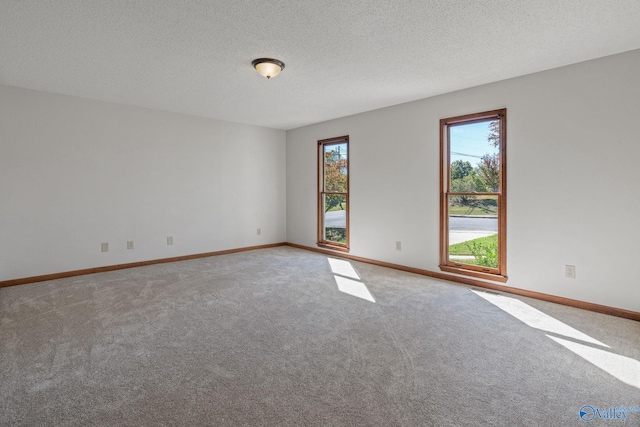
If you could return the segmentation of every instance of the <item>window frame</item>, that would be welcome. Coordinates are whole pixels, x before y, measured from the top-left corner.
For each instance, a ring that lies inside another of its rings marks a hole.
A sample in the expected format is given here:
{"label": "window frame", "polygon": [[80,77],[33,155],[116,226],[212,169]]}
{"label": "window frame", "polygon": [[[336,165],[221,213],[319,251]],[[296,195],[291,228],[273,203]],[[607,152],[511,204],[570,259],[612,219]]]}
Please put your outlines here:
{"label": "window frame", "polygon": [[[507,259],[507,165],[507,108],[440,119],[440,259],[439,266],[442,271],[494,281],[506,282],[508,278],[506,273]],[[499,192],[476,192],[472,193],[454,192],[450,190],[451,177],[450,146],[450,130],[453,125],[469,124],[494,120],[500,120],[500,147],[499,151],[500,179]],[[493,268],[454,262],[449,260],[449,197],[453,195],[481,196],[486,195],[497,196],[498,236],[498,268]]]}
{"label": "window frame", "polygon": [[[318,156],[318,171],[317,175],[318,179],[317,190],[317,246],[328,249],[345,252],[349,252],[350,234],[349,220],[350,206],[349,194],[350,168],[349,139],[349,135],[320,140],[318,142],[318,146],[317,150]],[[330,241],[325,239],[324,230],[324,196],[328,194],[344,195],[345,199],[346,207],[345,213],[346,217],[345,243]],[[337,192],[325,191],[325,161],[324,157],[325,147],[333,145],[339,145],[346,144],[346,166],[347,170],[346,179],[346,192]]]}

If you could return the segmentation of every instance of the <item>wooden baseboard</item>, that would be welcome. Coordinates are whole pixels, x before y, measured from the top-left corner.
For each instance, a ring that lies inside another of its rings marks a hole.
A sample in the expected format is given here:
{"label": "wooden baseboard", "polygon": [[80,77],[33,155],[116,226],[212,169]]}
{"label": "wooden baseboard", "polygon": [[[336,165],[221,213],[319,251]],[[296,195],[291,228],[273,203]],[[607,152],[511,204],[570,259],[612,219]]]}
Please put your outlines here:
{"label": "wooden baseboard", "polygon": [[296,248],[366,263],[413,273],[431,277],[484,288],[527,297],[572,307],[633,320],[640,321],[640,312],[636,312],[628,310],[561,297],[507,286],[476,279],[416,268],[365,258],[339,252],[296,244],[288,242],[286,245]]}
{"label": "wooden baseboard", "polygon": [[196,254],[144,261],[122,264],[99,267],[51,274],[8,280],[4,281],[0,281],[0,288],[5,287],[58,279],[76,276],[124,269],[163,263],[167,263],[207,257],[234,253],[282,246],[287,244],[284,242],[271,244],[238,248],[219,251]]}
{"label": "wooden baseboard", "polygon": [[276,247],[285,245],[296,248],[366,263],[459,283],[532,298],[623,318],[640,321],[640,313],[628,310],[586,302],[507,286],[476,279],[422,269],[350,255],[342,252],[305,246],[287,242],[247,247],[167,258],[92,268],[2,281],[0,281],[0,288],[83,275],[150,265],[180,261],[261,249]]}

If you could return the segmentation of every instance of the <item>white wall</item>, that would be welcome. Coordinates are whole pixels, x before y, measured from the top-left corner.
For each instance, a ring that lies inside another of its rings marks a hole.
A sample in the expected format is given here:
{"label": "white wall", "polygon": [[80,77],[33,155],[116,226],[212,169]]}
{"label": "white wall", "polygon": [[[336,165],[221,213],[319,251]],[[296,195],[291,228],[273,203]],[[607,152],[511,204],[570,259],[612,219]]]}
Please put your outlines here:
{"label": "white wall", "polygon": [[[0,86],[0,281],[66,271],[280,242],[286,241],[285,131],[276,130],[190,116],[112,104],[4,86]],[[110,253],[100,253],[100,242],[110,243]],[[134,240],[134,250],[126,250],[126,240]],[[166,245],[166,236],[174,236],[174,246]],[[263,234],[255,235],[259,226]]]}
{"label": "white wall", "polygon": [[[640,311],[640,280],[635,266],[640,262],[640,54],[640,50],[609,57],[292,130],[287,132],[287,241],[313,247],[316,241],[316,140],[344,135],[350,135],[351,254],[438,272],[439,209],[439,119],[459,115],[507,107],[508,223],[508,286],[636,311]],[[564,264],[576,265],[576,280],[564,278]],[[402,241],[402,251],[395,251],[396,240]]]}

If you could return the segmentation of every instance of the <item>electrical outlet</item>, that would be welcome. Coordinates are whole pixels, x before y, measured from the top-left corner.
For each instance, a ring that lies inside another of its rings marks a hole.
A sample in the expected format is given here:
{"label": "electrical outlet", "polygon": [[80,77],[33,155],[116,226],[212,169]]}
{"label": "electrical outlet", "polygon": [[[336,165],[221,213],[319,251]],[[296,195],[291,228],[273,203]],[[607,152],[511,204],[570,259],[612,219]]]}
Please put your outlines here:
{"label": "electrical outlet", "polygon": [[109,246],[108,242],[106,243],[101,243],[101,252],[108,252],[109,250]]}
{"label": "electrical outlet", "polygon": [[396,241],[396,250],[400,251],[402,250],[401,246],[401,242],[400,241]]}
{"label": "electrical outlet", "polygon": [[257,228],[256,233],[257,235],[261,235],[261,228]]}
{"label": "electrical outlet", "polygon": [[572,265],[565,265],[565,277],[568,278],[575,279],[576,277],[576,267]]}
{"label": "electrical outlet", "polygon": [[167,237],[167,245],[173,245],[173,238],[174,237],[171,236]]}
{"label": "electrical outlet", "polygon": [[127,242],[127,249],[130,250],[134,249],[134,241],[132,240],[128,241]]}

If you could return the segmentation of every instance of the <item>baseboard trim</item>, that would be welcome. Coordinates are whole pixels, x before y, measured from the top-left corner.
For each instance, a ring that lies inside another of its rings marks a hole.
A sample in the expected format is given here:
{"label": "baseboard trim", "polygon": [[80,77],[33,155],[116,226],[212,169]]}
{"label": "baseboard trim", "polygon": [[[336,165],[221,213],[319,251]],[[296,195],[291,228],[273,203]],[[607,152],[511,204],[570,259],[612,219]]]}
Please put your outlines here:
{"label": "baseboard trim", "polygon": [[221,255],[282,246],[288,246],[296,248],[366,263],[440,279],[532,298],[600,313],[633,320],[640,321],[640,312],[632,311],[583,301],[501,285],[485,281],[417,268],[366,258],[331,250],[305,246],[289,242],[282,242],[270,244],[246,247],[159,259],[99,267],[2,281],[0,281],[0,288],[77,276],[157,264],[174,262]]}
{"label": "baseboard trim", "polygon": [[588,302],[542,293],[516,288],[475,279],[422,269],[415,268],[397,264],[375,260],[334,251],[301,245],[287,242],[286,245],[296,248],[366,263],[422,275],[444,280],[485,288],[498,291],[527,297],[563,305],[600,313],[633,320],[640,321],[640,312],[632,311]]}
{"label": "baseboard trim", "polygon": [[118,270],[149,265],[174,262],[214,256],[275,247],[287,245],[285,242],[278,243],[254,246],[230,249],[226,250],[203,253],[166,258],[122,264],[98,267],[50,274],[9,280],[4,281],[0,281],[0,288],[51,280],[96,273]]}

